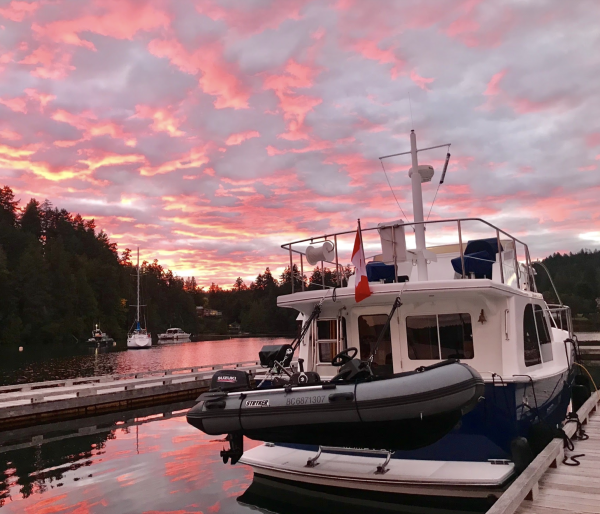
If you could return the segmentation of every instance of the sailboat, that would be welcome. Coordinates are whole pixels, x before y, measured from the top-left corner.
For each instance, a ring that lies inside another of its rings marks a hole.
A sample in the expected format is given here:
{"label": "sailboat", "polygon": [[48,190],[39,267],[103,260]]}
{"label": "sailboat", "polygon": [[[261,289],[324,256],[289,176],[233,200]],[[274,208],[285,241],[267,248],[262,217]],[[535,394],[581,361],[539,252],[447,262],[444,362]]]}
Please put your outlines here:
{"label": "sailboat", "polygon": [[150,348],[152,343],[151,339],[151,335],[146,328],[142,328],[140,320],[140,276],[139,253],[139,246],[137,252],[137,293],[136,316],[134,323],[127,339],[127,347],[132,349],[141,348]]}

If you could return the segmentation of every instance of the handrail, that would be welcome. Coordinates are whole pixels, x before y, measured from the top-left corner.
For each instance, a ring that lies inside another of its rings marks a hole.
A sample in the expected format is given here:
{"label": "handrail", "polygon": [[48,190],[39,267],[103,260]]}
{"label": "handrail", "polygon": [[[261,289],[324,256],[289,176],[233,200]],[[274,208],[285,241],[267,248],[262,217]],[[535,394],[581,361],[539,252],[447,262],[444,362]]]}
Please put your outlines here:
{"label": "handrail", "polygon": [[[529,249],[527,244],[482,218],[455,218],[451,219],[386,224],[385,228],[392,228],[392,242],[394,243],[395,229],[402,227],[413,227],[417,225],[429,225],[445,223],[456,223],[458,232],[459,246],[461,264],[462,278],[466,278],[464,249],[462,239],[462,222],[478,222],[494,230],[496,239],[498,243],[498,262],[500,266],[500,282],[505,284],[505,272],[504,267],[505,263],[502,253],[500,234],[506,237],[512,243],[514,254],[514,277],[517,289],[523,288],[537,293],[537,286],[532,276],[532,266]],[[336,278],[336,284],[340,285],[337,279],[343,266],[339,262],[337,247],[337,236],[355,234],[354,230],[310,237],[282,244],[281,248],[289,252],[292,293],[295,293],[293,253],[300,255],[302,269],[305,252],[292,247],[304,243],[317,243],[333,239],[335,243],[335,262],[327,261],[321,261],[322,280],[324,280],[323,268],[325,263],[335,266]],[[517,243],[524,246],[526,274],[522,283],[521,270],[518,259]],[[397,282],[397,261],[395,253],[395,244],[393,244],[394,252],[393,260],[395,270],[393,282]],[[382,229],[380,226],[361,229],[361,233]],[[303,268],[300,279],[302,280],[303,274]],[[326,287],[323,282],[322,287]]]}
{"label": "handrail", "polygon": [[[496,226],[480,218],[452,218],[454,219],[435,220],[419,222],[413,222],[399,223],[386,225],[386,228],[394,228],[425,224],[432,224],[456,222],[474,221],[478,221],[503,234],[514,241],[518,242],[523,245],[528,246],[524,242],[518,239]],[[321,235],[323,236],[315,236],[287,243],[281,245],[281,248],[285,249],[289,246],[306,242],[314,243],[331,237],[356,233],[356,230],[346,231]],[[361,232],[376,230],[380,229],[382,227],[372,227],[368,228],[362,228]]]}
{"label": "handrail", "polygon": [[535,264],[539,264],[546,272],[552,286],[556,295],[558,302],[559,300],[559,305],[563,305],[562,300],[561,300],[554,283],[552,279],[551,275],[548,269],[543,262],[539,261],[536,261]]}

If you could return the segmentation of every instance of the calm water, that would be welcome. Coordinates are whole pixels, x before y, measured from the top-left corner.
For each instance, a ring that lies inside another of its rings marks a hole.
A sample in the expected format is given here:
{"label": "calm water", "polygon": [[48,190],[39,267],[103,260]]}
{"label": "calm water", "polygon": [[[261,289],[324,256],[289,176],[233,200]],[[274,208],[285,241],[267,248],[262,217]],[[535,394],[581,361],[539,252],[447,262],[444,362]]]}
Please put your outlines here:
{"label": "calm water", "polygon": [[[349,498],[306,491],[285,492],[253,480],[253,471],[245,465],[224,465],[218,454],[225,444],[222,440],[203,434],[186,423],[185,414],[193,402],[176,404],[51,424],[0,433],[0,513],[53,514],[138,514],[190,514],[272,512],[280,514],[317,514],[340,511],[346,514],[402,512],[421,513],[440,512],[407,505],[383,504],[379,501]],[[22,355],[2,361],[2,381],[12,382],[98,374],[148,370],[255,359],[262,344],[286,340],[260,339],[256,338],[166,345],[150,349],[96,355],[48,357],[41,355]],[[472,507],[460,504],[452,506],[452,513],[465,512]],[[260,443],[246,440],[246,450]],[[594,340],[591,336],[579,340]]]}
{"label": "calm water", "polygon": [[[242,465],[224,465],[218,455],[225,442],[200,432],[187,424],[184,414],[193,402],[171,405],[52,424],[0,434],[0,513],[53,514],[190,514],[272,512],[280,514],[322,514],[339,511],[349,514],[404,512],[418,513],[437,512],[395,503],[381,503],[380,498],[359,500],[306,491],[292,494],[254,484],[252,468]],[[246,439],[246,450],[260,443]],[[41,441],[32,442],[33,436],[44,436]],[[465,512],[461,506],[451,512]]]}
{"label": "calm water", "polygon": [[5,355],[0,360],[0,385],[89,376],[135,372],[197,366],[207,364],[216,364],[257,360],[260,348],[265,344],[289,343],[292,339],[278,338],[236,338],[227,340],[178,343],[155,345],[148,349],[140,349],[100,353],[73,354],[63,349],[57,350],[42,348],[25,348],[24,352]]}

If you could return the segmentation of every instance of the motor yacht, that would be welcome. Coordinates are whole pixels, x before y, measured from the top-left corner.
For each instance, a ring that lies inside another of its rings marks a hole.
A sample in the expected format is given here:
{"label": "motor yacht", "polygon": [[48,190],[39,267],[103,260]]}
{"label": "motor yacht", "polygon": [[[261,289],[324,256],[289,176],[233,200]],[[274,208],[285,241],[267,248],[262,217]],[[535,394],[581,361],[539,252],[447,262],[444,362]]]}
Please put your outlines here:
{"label": "motor yacht", "polygon": [[[305,408],[306,401],[294,401],[292,394],[302,395],[298,373],[311,374],[304,387],[323,390],[335,385],[347,363],[337,358],[354,347],[359,362],[368,364],[367,381],[409,376],[453,360],[469,366],[482,380],[482,394],[441,435],[425,444],[401,444],[385,437],[378,443],[366,435],[363,444],[348,444],[344,424],[332,420],[328,439],[308,438],[301,431],[296,438],[265,428],[266,438],[251,429],[258,425],[259,414],[251,416],[248,409],[260,410],[263,419],[281,403],[263,398],[260,390],[222,393],[219,387],[188,413],[188,421],[198,426],[207,407],[228,409],[227,397],[238,395],[240,433],[266,442],[245,452],[237,445],[236,459],[253,468],[255,476],[320,487],[442,497],[486,497],[498,494],[533,458],[541,443],[540,436],[566,419],[574,376],[575,347],[569,306],[548,304],[537,289],[529,248],[524,241],[481,218],[424,220],[422,184],[432,180],[434,168],[418,164],[419,152],[446,147],[448,152],[439,185],[444,181],[450,156],[448,144],[418,150],[414,131],[410,133],[411,151],[384,157],[411,156],[412,164],[409,174],[412,190],[414,220],[383,221],[374,226],[319,235],[283,244],[293,276],[291,294],[278,297],[278,307],[296,310],[304,328],[295,346],[289,381],[276,365],[271,371],[271,388],[281,377],[289,407]],[[346,259],[355,254],[360,244],[366,276],[347,275]],[[414,395],[416,419],[420,410],[423,430],[430,430],[425,414],[429,397]],[[307,284],[304,276],[307,265],[320,267],[323,282]],[[360,412],[358,390],[363,382],[356,380],[354,394],[351,390],[343,397]],[[340,395],[319,393],[331,409],[339,409]],[[325,284],[326,266],[334,273],[336,285]],[[227,437],[235,454],[234,432]],[[406,437],[415,437],[419,430],[406,431]],[[389,423],[389,430],[403,429]],[[224,461],[234,453],[223,452]],[[272,424],[284,422],[274,416]],[[362,429],[368,434],[368,422]]]}

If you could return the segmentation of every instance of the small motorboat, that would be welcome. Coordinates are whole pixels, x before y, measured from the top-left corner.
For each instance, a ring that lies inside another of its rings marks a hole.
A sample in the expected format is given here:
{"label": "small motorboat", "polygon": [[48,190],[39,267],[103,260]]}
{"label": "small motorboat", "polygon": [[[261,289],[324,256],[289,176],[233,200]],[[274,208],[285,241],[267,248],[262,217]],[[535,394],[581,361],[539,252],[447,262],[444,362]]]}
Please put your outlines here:
{"label": "small motorboat", "polygon": [[191,334],[186,332],[180,328],[169,328],[166,332],[158,335],[158,341],[164,341],[185,342],[189,341]]}
{"label": "small motorboat", "polygon": [[114,339],[110,337],[100,329],[97,323],[92,333],[92,337],[87,340],[88,346],[95,348],[105,348],[113,345]]}
{"label": "small motorboat", "polygon": [[[429,445],[439,440],[453,429],[464,414],[472,409],[483,395],[484,387],[483,379],[473,368],[454,359],[449,359],[427,367],[386,377],[378,377],[372,373],[369,362],[356,359],[357,348],[350,348],[333,357],[332,366],[341,366],[338,374],[329,381],[321,381],[317,373],[300,371],[289,374],[288,379],[277,378],[269,388],[252,387],[249,373],[239,370],[220,370],[213,376],[210,390],[199,397],[199,403],[188,412],[187,419],[190,424],[210,435],[228,434],[232,449],[220,453],[226,463],[229,457],[234,464],[243,454],[243,436],[260,441],[344,447],[390,448],[412,450]],[[267,367],[291,361],[294,349],[291,345],[265,346],[260,353],[261,363]]]}

